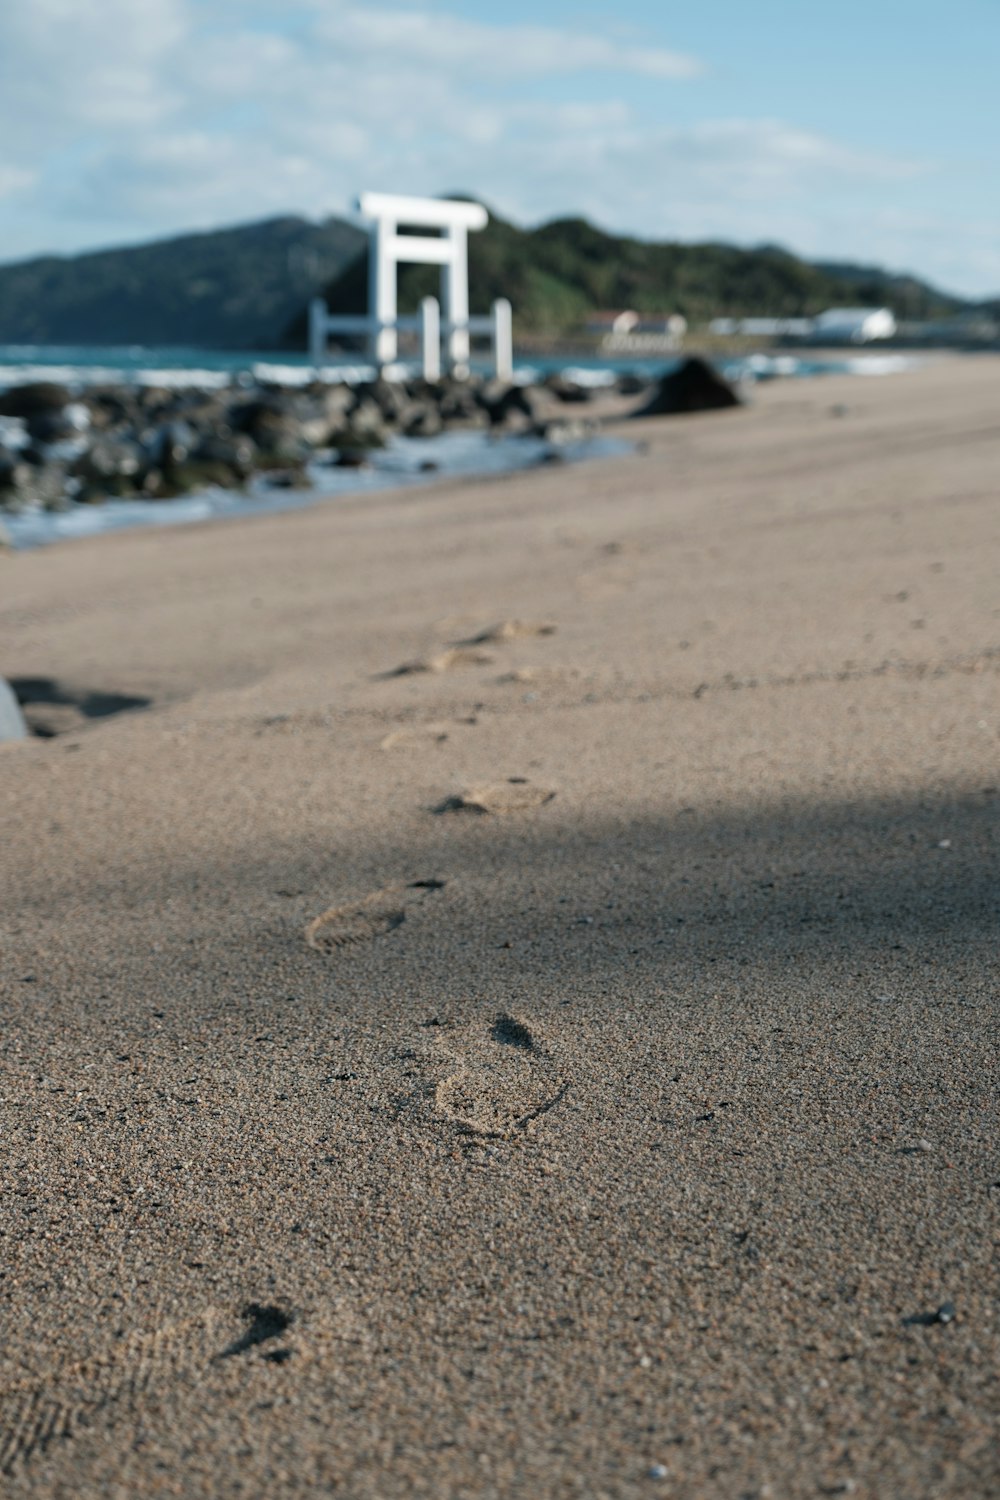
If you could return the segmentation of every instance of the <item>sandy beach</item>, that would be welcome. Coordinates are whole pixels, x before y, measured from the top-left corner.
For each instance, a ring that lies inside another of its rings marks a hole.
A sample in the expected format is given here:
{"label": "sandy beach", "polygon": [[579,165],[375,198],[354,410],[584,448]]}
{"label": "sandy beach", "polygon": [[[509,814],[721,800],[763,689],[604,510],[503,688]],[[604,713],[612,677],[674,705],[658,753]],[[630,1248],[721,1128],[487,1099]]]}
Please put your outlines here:
{"label": "sandy beach", "polygon": [[267,1496],[758,1499],[850,1494],[861,1500],[984,1497],[998,1493],[997,855],[1000,794],[1000,357],[943,358],[902,376],[774,382],[738,411],[630,423],[631,457],[334,502],[292,514],[111,536],[0,557],[0,673],[23,684],[29,719],[48,736],[1,747],[0,958],[0,1475],[10,1497]]}

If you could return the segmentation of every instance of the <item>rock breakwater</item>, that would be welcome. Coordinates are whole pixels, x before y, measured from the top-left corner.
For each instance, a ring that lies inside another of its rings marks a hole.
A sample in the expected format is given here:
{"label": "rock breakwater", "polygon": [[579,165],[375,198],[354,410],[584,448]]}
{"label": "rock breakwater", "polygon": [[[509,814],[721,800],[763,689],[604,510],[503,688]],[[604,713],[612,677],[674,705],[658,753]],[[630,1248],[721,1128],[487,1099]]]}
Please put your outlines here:
{"label": "rock breakwater", "polygon": [[[316,382],[299,389],[236,381],[223,389],[138,387],[120,384],[74,389],[53,381],[35,381],[0,391],[0,512],[61,511],[116,499],[164,501],[215,488],[241,492],[252,480],[281,490],[311,486],[310,467],[320,463],[355,468],[394,437],[431,437],[460,429],[558,438],[568,429],[557,408],[592,400],[592,392],[561,379],[545,389],[473,378],[465,381],[375,380],[357,384]],[[579,433],[579,417],[571,425]]]}

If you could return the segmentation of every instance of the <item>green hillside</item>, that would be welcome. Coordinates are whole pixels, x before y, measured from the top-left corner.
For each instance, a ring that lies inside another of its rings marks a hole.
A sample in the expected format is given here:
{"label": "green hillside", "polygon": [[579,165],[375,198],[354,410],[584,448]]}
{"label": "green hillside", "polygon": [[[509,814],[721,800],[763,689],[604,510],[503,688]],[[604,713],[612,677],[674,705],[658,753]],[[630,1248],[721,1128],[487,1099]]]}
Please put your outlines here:
{"label": "green hillside", "polygon": [[[591,310],[632,308],[642,312],[680,312],[694,325],[715,317],[748,315],[807,316],[836,305],[874,304],[891,306],[902,318],[928,318],[945,315],[965,305],[911,278],[894,276],[876,269],[810,264],[774,246],[747,250],[721,244],[650,243],[604,232],[582,219],[557,220],[533,230],[522,230],[493,214],[487,229],[469,238],[470,292],[474,310],[483,311],[499,295],[511,299],[521,332],[560,334],[580,327]],[[324,294],[333,313],[365,312],[367,299],[367,256],[365,252],[329,284]],[[401,267],[399,282],[400,311],[415,312],[421,296],[438,292],[438,273],[435,267]],[[300,318],[289,332],[299,342],[305,331]]]}
{"label": "green hillside", "polygon": [[0,343],[35,344],[134,344],[259,349],[279,346],[282,333],[304,303],[357,255],[366,241],[361,231],[337,219],[316,226],[303,218],[283,217],[213,232],[186,235],[146,245],[66,257],[45,257],[0,268]]}
{"label": "green hillside", "polygon": [[[0,344],[137,344],[252,349],[305,346],[305,310],[310,297],[323,292],[333,311],[359,313],[368,305],[366,236],[356,226],[334,219],[318,224],[290,216],[138,246],[67,257],[47,257],[0,267]],[[966,305],[912,278],[894,276],[872,267],[808,263],[774,246],[745,250],[721,244],[652,243],[607,233],[581,219],[563,219],[526,231],[493,214],[486,230],[469,238],[472,310],[484,312],[498,295],[512,300],[519,335],[560,336],[580,329],[590,311],[629,308],[650,312],[680,312],[695,326],[722,315],[806,316],[833,305],[887,304],[903,318],[945,317]],[[400,310],[414,312],[421,296],[438,290],[437,268],[414,266],[400,270]]]}

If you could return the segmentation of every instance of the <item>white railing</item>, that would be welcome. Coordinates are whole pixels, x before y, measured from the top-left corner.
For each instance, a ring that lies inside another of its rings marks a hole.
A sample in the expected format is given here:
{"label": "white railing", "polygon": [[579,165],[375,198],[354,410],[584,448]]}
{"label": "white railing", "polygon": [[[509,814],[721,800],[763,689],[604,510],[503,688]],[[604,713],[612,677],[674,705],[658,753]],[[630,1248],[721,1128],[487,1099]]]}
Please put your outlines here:
{"label": "white railing", "polygon": [[[309,351],[312,364],[319,370],[328,361],[328,342],[331,334],[360,335],[366,338],[373,361],[380,374],[387,361],[383,355],[389,346],[395,356],[397,332],[417,332],[420,340],[422,375],[429,381],[439,380],[442,370],[442,342],[447,346],[450,368],[462,374],[471,336],[485,337],[489,341],[493,371],[498,379],[510,381],[513,373],[512,311],[510,302],[504,298],[495,300],[488,315],[442,320],[438,298],[425,297],[418,316],[383,318],[367,315],[330,314],[325,300],[314,298],[309,307]],[[456,347],[461,354],[455,359]]]}

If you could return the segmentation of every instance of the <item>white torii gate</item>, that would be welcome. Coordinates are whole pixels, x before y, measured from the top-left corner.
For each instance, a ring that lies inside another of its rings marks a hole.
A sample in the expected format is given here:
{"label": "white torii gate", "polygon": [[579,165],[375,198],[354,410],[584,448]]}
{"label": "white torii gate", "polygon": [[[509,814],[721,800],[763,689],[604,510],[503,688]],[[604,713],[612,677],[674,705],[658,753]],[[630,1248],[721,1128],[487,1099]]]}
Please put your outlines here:
{"label": "white torii gate", "polygon": [[[322,364],[328,333],[367,333],[371,356],[379,372],[397,359],[399,330],[416,328],[421,332],[423,374],[430,380],[440,376],[441,333],[445,334],[448,367],[453,376],[468,376],[471,333],[484,333],[492,338],[494,371],[502,378],[512,378],[512,336],[510,303],[505,298],[495,301],[489,317],[469,317],[467,232],[484,229],[488,221],[487,209],[475,203],[364,192],[358,201],[359,212],[371,221],[369,248],[369,303],[367,316],[330,315],[323,299],[314,299],[310,306],[310,348],[314,365]],[[423,298],[419,318],[399,318],[397,302],[397,271],[400,263],[440,264],[444,318],[436,298]],[[400,234],[402,226],[441,230],[438,236]]]}

